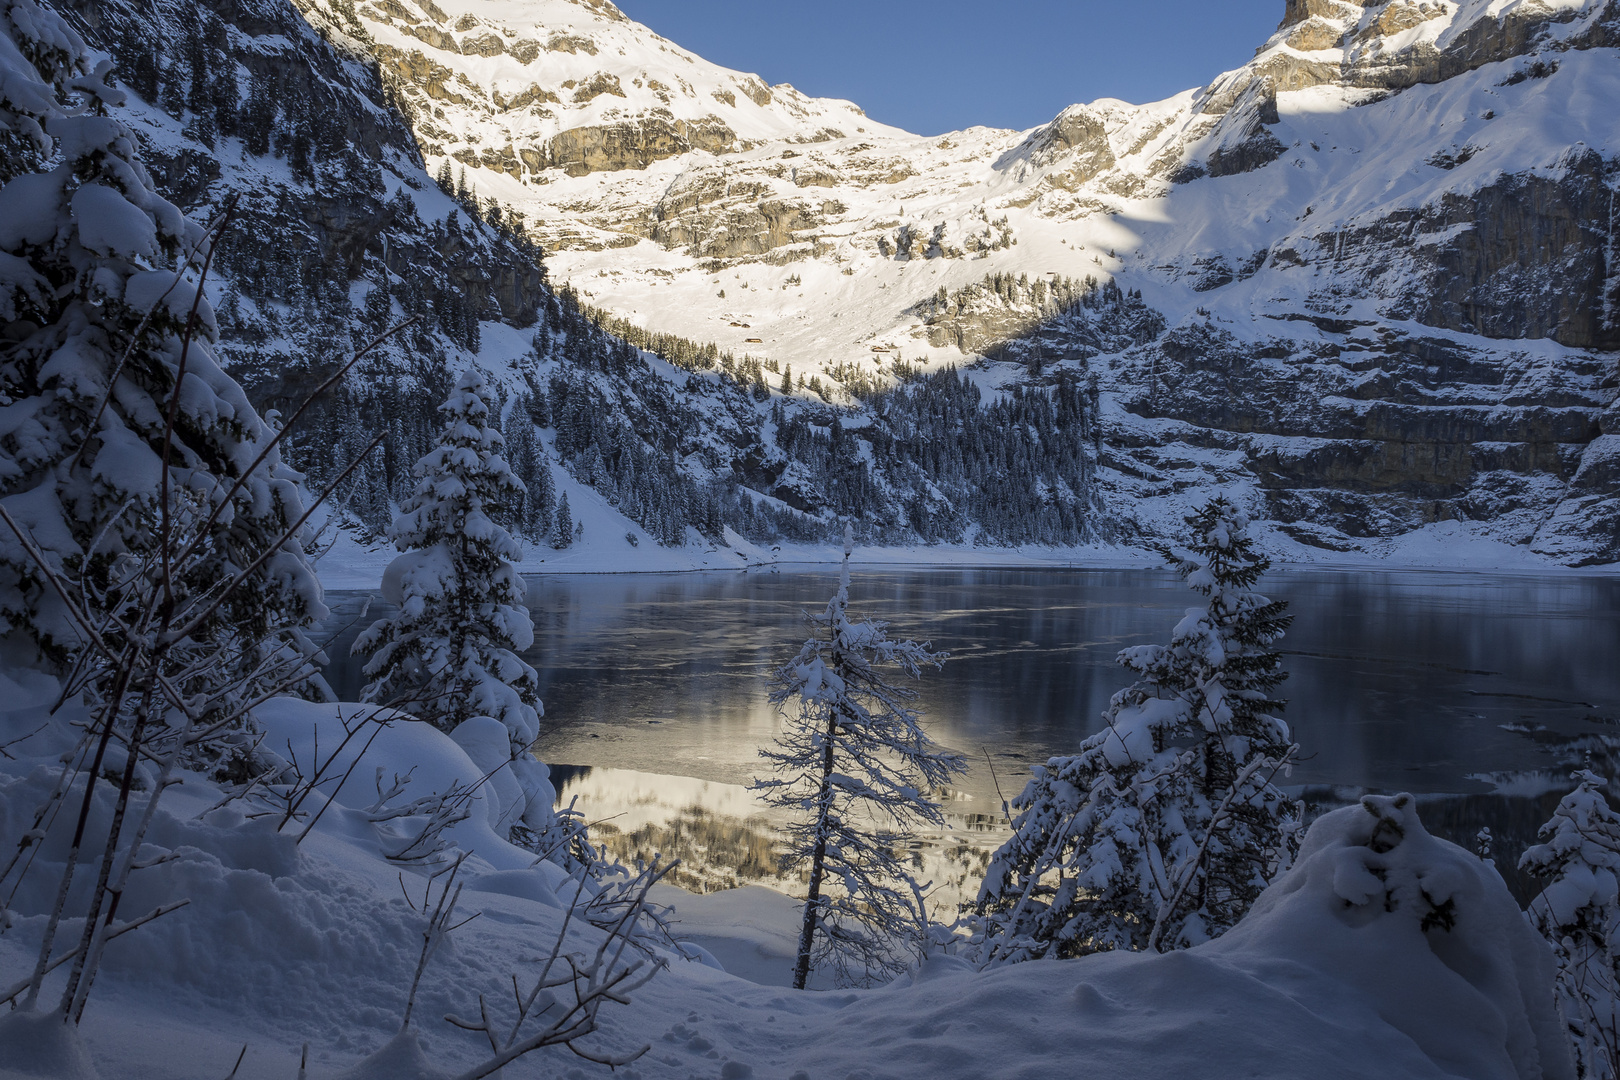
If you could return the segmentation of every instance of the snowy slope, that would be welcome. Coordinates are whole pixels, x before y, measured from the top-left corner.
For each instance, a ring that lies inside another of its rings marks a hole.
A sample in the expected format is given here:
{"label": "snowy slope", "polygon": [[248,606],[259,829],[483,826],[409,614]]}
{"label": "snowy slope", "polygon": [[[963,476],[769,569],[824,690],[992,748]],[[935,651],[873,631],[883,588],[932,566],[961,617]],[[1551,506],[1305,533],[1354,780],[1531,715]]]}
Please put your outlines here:
{"label": "snowy slope", "polygon": [[[491,3],[431,10],[400,1],[359,5],[359,16],[400,83],[431,168],[448,163],[481,196],[514,206],[548,247],[552,271],[587,300],[644,329],[680,335],[834,381],[895,379],[897,356],[932,366],[990,355],[1019,363],[991,382],[1048,382],[1065,368],[1100,379],[1113,447],[1112,506],[1125,534],[1173,529],[1188,490],[1235,484],[1280,528],[1276,545],[1377,554],[1400,536],[1443,521],[1474,521],[1477,535],[1577,564],[1620,559],[1617,470],[1592,439],[1605,430],[1620,291],[1613,205],[1620,126],[1615,110],[1620,11],[1611,0],[1289,2],[1278,30],[1245,66],[1163,102],[1139,106],[1109,99],[1076,106],[1028,133],[975,129],[926,140],[864,121],[846,103],[815,101],[703,62],[603,3]],[[1160,320],[1120,342],[1066,324],[1043,294],[985,286],[988,275],[1118,283]],[[1230,371],[1239,355],[1265,371]]]}
{"label": "snowy slope", "polygon": [[[1314,823],[1299,862],[1224,939],[1169,955],[1116,954],[1018,965],[980,973],[953,956],[937,956],[890,985],[869,990],[792,992],[664,952],[667,966],[625,1006],[602,1011],[603,1032],[585,1041],[595,1051],[651,1050],[623,1073],[638,1078],[843,1076],[1032,1078],[1065,1073],[1080,1059],[1093,1077],[1181,1080],[1219,1075],[1571,1080],[1572,1074],[1551,1002],[1551,958],[1488,863],[1425,833],[1408,796],[1338,810]],[[476,1016],[479,993],[500,1016],[510,1007],[511,974],[526,978],[561,926],[567,885],[556,871],[498,840],[487,826],[499,792],[480,793],[453,838],[470,856],[459,912],[475,915],[428,964],[415,1017],[427,1061],[346,1072],[394,1036],[420,950],[422,918],[406,901],[420,902],[427,868],[390,865],[380,850],[420,820],[373,821],[370,777],[337,790],[306,841],[235,804],[218,809],[219,788],[191,773],[166,796],[149,836],[148,861],[124,901],[130,911],[185,897],[191,904],[113,943],[84,1019],[92,1068],[105,1078],[196,1080],[227,1075],[245,1043],[239,1079],[294,1076],[302,1044],[309,1043],[308,1076],[430,1080],[478,1061],[482,1041],[443,1022],[445,1012]],[[38,673],[13,674],[0,720],[0,841],[9,849],[54,778],[61,749],[74,742],[78,705],[46,718],[57,687]],[[781,896],[755,889],[694,899],[666,889],[660,899],[691,907],[691,929],[757,978],[791,927]],[[476,768],[445,734],[409,721],[382,730],[364,764],[413,778],[410,797],[426,797]],[[27,969],[66,849],[70,815],[60,816],[10,903],[12,918],[0,942],[0,984]],[[334,707],[279,700],[261,710],[270,746],[337,746]],[[0,1016],[0,1078],[92,1075],[39,1062],[44,1040],[19,1011]],[[585,1077],[607,1073],[554,1049],[507,1067],[505,1077]],[[596,931],[577,928],[571,947],[589,949]]]}

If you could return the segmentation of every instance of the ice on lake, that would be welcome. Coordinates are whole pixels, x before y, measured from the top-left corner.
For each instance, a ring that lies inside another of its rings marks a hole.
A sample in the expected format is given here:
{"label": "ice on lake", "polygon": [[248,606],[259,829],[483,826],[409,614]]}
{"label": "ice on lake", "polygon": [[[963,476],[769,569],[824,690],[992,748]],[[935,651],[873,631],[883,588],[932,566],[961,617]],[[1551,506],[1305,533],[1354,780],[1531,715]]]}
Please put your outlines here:
{"label": "ice on lake", "polygon": [[[1287,570],[1269,574],[1262,589],[1290,601],[1296,621],[1281,645],[1290,678],[1282,690],[1303,758],[1290,782],[1325,809],[1367,791],[1414,791],[1431,804],[1423,813],[1436,833],[1467,843],[1483,824],[1496,833],[1498,865],[1511,874],[1511,863],[1567,787],[1567,772],[1588,758],[1603,771],[1620,745],[1620,580],[1605,575]],[[779,720],[766,700],[768,674],[807,634],[801,612],[823,607],[837,580],[831,569],[821,572],[542,576],[528,578],[537,637],[527,658],[541,673],[547,725],[536,750],[557,768],[558,787],[625,853],[648,847],[685,852],[690,885],[706,889],[776,882],[770,817],[743,788],[761,770],[756,750],[774,737]],[[1030,766],[1072,749],[1099,725],[1110,696],[1129,682],[1113,656],[1125,646],[1163,640],[1194,598],[1171,573],[1148,570],[969,570],[855,573],[851,604],[857,616],[889,619],[898,635],[930,640],[952,658],[916,684],[935,740],[968,756],[973,769],[947,797],[951,834],[927,838],[920,859],[952,895],[1004,833],[1000,800],[1019,791]],[[347,696],[359,688],[358,664],[340,656],[332,670],[334,687]],[[335,596],[334,628],[353,618],[360,596]],[[344,653],[351,627],[330,653]]]}

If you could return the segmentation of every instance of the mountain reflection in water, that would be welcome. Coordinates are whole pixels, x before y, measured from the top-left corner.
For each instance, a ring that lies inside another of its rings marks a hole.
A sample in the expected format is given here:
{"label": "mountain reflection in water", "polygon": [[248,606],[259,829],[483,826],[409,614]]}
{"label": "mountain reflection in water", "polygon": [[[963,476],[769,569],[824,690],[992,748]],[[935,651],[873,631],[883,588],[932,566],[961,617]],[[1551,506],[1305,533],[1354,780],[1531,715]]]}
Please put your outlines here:
{"label": "mountain reflection in water", "polygon": [[[742,786],[620,769],[552,764],[551,773],[562,806],[573,805],[589,823],[593,841],[624,861],[649,860],[656,854],[681,859],[671,882],[693,892],[704,893],[756,884],[803,895],[802,878],[781,872],[783,818]],[[934,882],[930,903],[937,918],[953,919],[960,901],[972,898],[1002,832],[985,828],[980,815],[951,813],[955,804],[946,793],[947,829],[919,834],[910,846],[912,870],[920,882]]]}
{"label": "mountain reflection in water", "polygon": [[[1611,575],[1289,570],[1268,574],[1261,589],[1291,603],[1296,620],[1283,642],[1288,720],[1303,751],[1291,781],[1324,808],[1373,790],[1422,794],[1431,831],[1469,845],[1481,825],[1493,829],[1497,864],[1522,895],[1511,866],[1586,757],[1612,775],[1620,711],[1620,579]],[[682,846],[694,887],[715,888],[772,873],[763,807],[736,802],[761,766],[756,751],[774,738],[780,721],[766,700],[769,673],[807,636],[802,611],[822,609],[837,580],[832,568],[814,572],[529,577],[536,643],[525,658],[539,670],[547,715],[538,751],[544,759],[643,774],[640,813],[606,822],[628,847]],[[999,803],[1021,790],[1031,765],[1073,749],[1099,726],[1110,696],[1130,681],[1113,659],[1121,647],[1164,640],[1194,598],[1170,573],[1153,570],[856,571],[852,613],[889,620],[897,636],[929,639],[952,658],[915,684],[933,738],[968,757],[972,769],[951,794],[951,832],[928,842],[933,848],[987,850],[1006,832]],[[333,596],[330,681],[346,699],[361,685],[358,662],[346,655],[362,596]],[[604,779],[600,797],[618,807]],[[940,855],[942,875],[957,862]]]}

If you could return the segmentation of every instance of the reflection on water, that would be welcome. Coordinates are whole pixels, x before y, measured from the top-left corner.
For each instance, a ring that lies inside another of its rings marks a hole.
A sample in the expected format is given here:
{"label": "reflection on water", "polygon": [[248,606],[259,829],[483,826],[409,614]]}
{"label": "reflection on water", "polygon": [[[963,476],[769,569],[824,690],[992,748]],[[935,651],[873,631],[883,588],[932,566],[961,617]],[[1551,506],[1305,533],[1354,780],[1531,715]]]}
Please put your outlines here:
{"label": "reflection on water", "polygon": [[[781,873],[784,816],[741,786],[621,769],[554,765],[551,772],[562,804],[574,803],[586,816],[593,839],[623,861],[650,860],[654,853],[683,860],[671,876],[674,884],[701,894],[755,883],[803,895],[804,878]],[[980,815],[956,813],[959,802],[945,793],[946,829],[919,834],[910,848],[911,870],[920,882],[934,882],[931,900],[936,915],[953,918],[959,903],[975,894],[991,853],[1005,835],[999,828],[985,828]]]}
{"label": "reflection on water", "polygon": [[672,876],[673,883],[694,892],[707,892],[774,880],[779,857],[776,832],[762,806],[743,788],[717,782],[589,766],[552,765],[550,772],[562,805],[574,804],[586,818],[592,839],[626,861],[649,860],[656,854],[683,860]]}
{"label": "reflection on water", "polygon": [[[1292,780],[1327,805],[1365,790],[1428,793],[1436,833],[1463,840],[1488,823],[1498,837],[1497,862],[1506,869],[1567,785],[1567,772],[1590,752],[1603,769],[1619,732],[1620,578],[1592,575],[1487,575],[1433,572],[1286,571],[1267,578],[1267,592],[1290,601],[1297,620],[1284,642],[1289,720],[1304,751]],[[540,672],[547,715],[539,751],[544,758],[662,777],[641,782],[646,793],[669,790],[643,812],[609,823],[636,844],[689,844],[691,874],[741,882],[770,861],[766,849],[734,830],[761,818],[763,807],[727,804],[758,771],[757,749],[775,736],[778,721],[766,699],[766,675],[806,636],[801,611],[821,608],[836,582],[830,569],[822,573],[575,576],[529,578],[537,641],[527,658]],[[954,831],[938,847],[964,837],[979,851],[1003,833],[999,795],[1020,791],[1031,764],[1071,750],[1099,725],[1110,696],[1128,682],[1112,658],[1122,646],[1164,640],[1192,598],[1173,576],[1161,571],[971,571],[856,573],[852,607],[858,615],[889,619],[899,635],[927,639],[953,655],[942,671],[927,671],[917,689],[935,740],[968,756],[973,767],[952,801]],[[359,687],[358,664],[342,655],[356,631],[339,634],[329,677],[345,696]],[[591,818],[610,791],[565,784]],[[360,596],[334,597],[334,628],[358,609]],[[711,783],[687,799],[678,777]]]}

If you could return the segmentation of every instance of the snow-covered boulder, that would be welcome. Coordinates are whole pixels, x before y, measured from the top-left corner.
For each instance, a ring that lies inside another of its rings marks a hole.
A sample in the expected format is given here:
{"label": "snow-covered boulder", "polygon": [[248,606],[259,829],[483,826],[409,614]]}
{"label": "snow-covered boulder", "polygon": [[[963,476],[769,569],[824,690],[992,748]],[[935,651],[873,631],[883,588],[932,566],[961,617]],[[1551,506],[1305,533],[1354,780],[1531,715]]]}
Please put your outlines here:
{"label": "snow-covered boulder", "polygon": [[1312,825],[1295,868],[1268,889],[1243,921],[1204,951],[1245,964],[1304,966],[1339,983],[1446,1072],[1465,1077],[1574,1078],[1568,1045],[1553,999],[1554,957],[1543,939],[1530,927],[1493,865],[1425,831],[1410,795],[1364,797],[1358,805],[1327,814]]}
{"label": "snow-covered boulder", "polygon": [[451,740],[464,751],[484,777],[485,801],[490,827],[499,835],[506,835],[512,826],[524,818],[526,792],[513,772],[508,729],[499,721],[489,716],[475,716],[464,721],[449,733]]}
{"label": "snow-covered boulder", "polygon": [[538,833],[543,833],[554,825],[556,820],[553,808],[557,802],[557,793],[551,781],[548,766],[529,753],[525,752],[513,757],[510,766],[514,777],[523,789],[526,798],[521,818],[526,826]]}
{"label": "snow-covered boulder", "polygon": [[98,1080],[98,1075],[78,1028],[63,1023],[60,1016],[54,1012],[22,1010],[0,1015],[0,1080],[47,1080]]}
{"label": "snow-covered boulder", "polygon": [[1039,960],[975,972],[933,963],[875,993],[840,999],[853,1004],[787,1047],[782,1056],[810,1076],[845,1075],[857,1064],[870,1074],[901,1077],[976,1076],[1035,1080],[1082,1061],[1087,1080],[1206,1080],[1217,1077],[1443,1080],[1574,1080],[1568,1046],[1554,1009],[1552,956],[1522,915],[1492,865],[1424,831],[1411,796],[1371,797],[1316,820],[1294,867],[1268,889],[1238,926],[1211,943],[1166,953],[1109,952],[1071,960]]}
{"label": "snow-covered boulder", "polygon": [[[395,802],[409,802],[448,792],[454,785],[477,788],[468,795],[469,817],[445,831],[446,838],[458,848],[472,852],[494,870],[527,869],[534,864],[534,855],[512,845],[506,837],[511,822],[502,798],[518,798],[496,778],[482,784],[478,783],[491,770],[478,764],[457,741],[428,723],[391,710],[359,705],[316,704],[289,698],[277,698],[256,709],[256,716],[266,733],[262,748],[296,762],[306,778],[318,767],[326,779],[317,787],[320,794],[352,815],[365,815],[396,777],[411,777],[408,786]],[[348,728],[363,726],[361,734],[344,742]]]}

